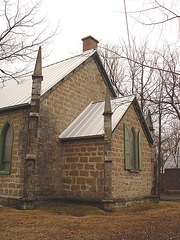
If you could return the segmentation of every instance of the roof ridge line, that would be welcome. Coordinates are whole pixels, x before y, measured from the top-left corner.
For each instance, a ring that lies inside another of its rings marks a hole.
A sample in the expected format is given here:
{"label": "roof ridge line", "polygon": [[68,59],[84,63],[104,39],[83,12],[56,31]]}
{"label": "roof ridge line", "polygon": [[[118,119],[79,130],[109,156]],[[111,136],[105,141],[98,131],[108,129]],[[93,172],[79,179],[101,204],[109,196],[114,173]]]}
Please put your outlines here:
{"label": "roof ridge line", "polygon": [[[43,67],[43,70],[45,68],[59,63],[62,62],[72,59],[76,57],[89,55],[90,57],[92,55],[97,51],[95,50],[89,50],[85,52],[80,54],[75,55],[71,57],[69,57],[65,59],[58,61],[54,63],[52,63]],[[92,54],[90,55],[90,52],[92,52]]]}

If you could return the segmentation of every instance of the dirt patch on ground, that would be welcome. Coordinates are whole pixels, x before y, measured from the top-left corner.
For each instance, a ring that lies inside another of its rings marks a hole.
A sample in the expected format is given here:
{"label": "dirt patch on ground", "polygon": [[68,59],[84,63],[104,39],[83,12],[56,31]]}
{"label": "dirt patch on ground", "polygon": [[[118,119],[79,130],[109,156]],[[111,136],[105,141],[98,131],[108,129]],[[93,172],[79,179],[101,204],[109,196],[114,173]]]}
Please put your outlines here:
{"label": "dirt patch on ground", "polygon": [[108,213],[97,207],[93,206],[60,202],[48,204],[35,210],[20,210],[4,207],[0,207],[0,240],[33,239],[70,239],[77,240],[81,239],[94,240],[115,240],[119,239],[124,240],[140,240],[144,239],[163,240],[173,239],[180,240],[180,202],[161,202],[157,204],[154,203],[137,205],[126,208],[117,209],[112,213]]}

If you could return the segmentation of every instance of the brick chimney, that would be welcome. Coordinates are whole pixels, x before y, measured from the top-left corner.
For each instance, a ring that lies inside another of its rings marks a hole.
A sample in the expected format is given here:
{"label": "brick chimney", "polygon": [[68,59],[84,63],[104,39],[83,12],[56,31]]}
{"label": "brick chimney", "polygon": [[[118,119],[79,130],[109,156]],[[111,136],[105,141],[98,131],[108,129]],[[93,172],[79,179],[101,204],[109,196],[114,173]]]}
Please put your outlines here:
{"label": "brick chimney", "polygon": [[88,36],[82,39],[83,43],[83,52],[87,51],[88,50],[94,49],[97,50],[97,46],[99,42],[100,41],[98,41],[94,38],[92,36]]}

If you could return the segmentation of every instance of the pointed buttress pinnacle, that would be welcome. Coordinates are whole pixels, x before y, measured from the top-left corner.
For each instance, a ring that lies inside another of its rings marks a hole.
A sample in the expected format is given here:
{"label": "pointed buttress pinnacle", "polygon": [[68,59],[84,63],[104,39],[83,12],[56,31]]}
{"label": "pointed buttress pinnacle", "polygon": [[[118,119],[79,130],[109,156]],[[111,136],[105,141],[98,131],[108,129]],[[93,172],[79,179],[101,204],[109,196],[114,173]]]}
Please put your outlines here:
{"label": "pointed buttress pinnacle", "polygon": [[38,51],[37,60],[36,58],[36,63],[34,71],[33,76],[42,76],[42,63],[41,50],[41,46],[40,46]]}
{"label": "pointed buttress pinnacle", "polygon": [[105,102],[104,113],[112,113],[111,107],[110,96],[110,92],[108,86],[106,89]]}
{"label": "pointed buttress pinnacle", "polygon": [[150,131],[153,131],[154,130],[151,116],[150,110],[148,110],[147,120],[147,124],[149,128]]}

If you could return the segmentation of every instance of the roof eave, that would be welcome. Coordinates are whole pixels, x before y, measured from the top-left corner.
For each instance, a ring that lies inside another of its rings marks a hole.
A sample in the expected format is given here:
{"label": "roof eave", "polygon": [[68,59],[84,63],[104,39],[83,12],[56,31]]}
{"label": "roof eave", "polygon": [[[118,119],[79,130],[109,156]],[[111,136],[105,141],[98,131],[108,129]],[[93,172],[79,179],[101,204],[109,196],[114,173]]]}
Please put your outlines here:
{"label": "roof eave", "polygon": [[123,115],[119,120],[112,130],[112,133],[114,133],[114,132],[119,124],[120,124],[121,121],[124,117],[128,111],[132,104],[135,98],[135,95],[134,98],[131,102],[126,110]]}
{"label": "roof eave", "polygon": [[65,142],[70,141],[75,141],[86,140],[99,139],[103,139],[104,138],[104,134],[100,134],[102,135],[93,135],[85,136],[73,137],[61,138],[59,137],[60,140]]}
{"label": "roof eave", "polygon": [[98,54],[97,51],[92,55],[94,55],[96,63],[98,64],[99,68],[100,69],[102,74],[104,77],[107,83],[109,88],[111,91],[114,98],[118,97],[117,96],[115,92],[108,76],[105,69],[104,68],[104,67]]}
{"label": "roof eave", "polygon": [[135,110],[136,110],[138,114],[140,119],[140,123],[141,123],[144,130],[146,134],[148,141],[152,146],[154,142],[148,127],[144,118],[143,114],[141,110],[138,102],[136,98],[136,96],[133,101],[134,107],[135,105]]}
{"label": "roof eave", "polygon": [[12,106],[6,107],[0,109],[0,112],[4,112],[18,110],[24,108],[30,107],[30,103],[24,103],[26,104],[21,104]]}

